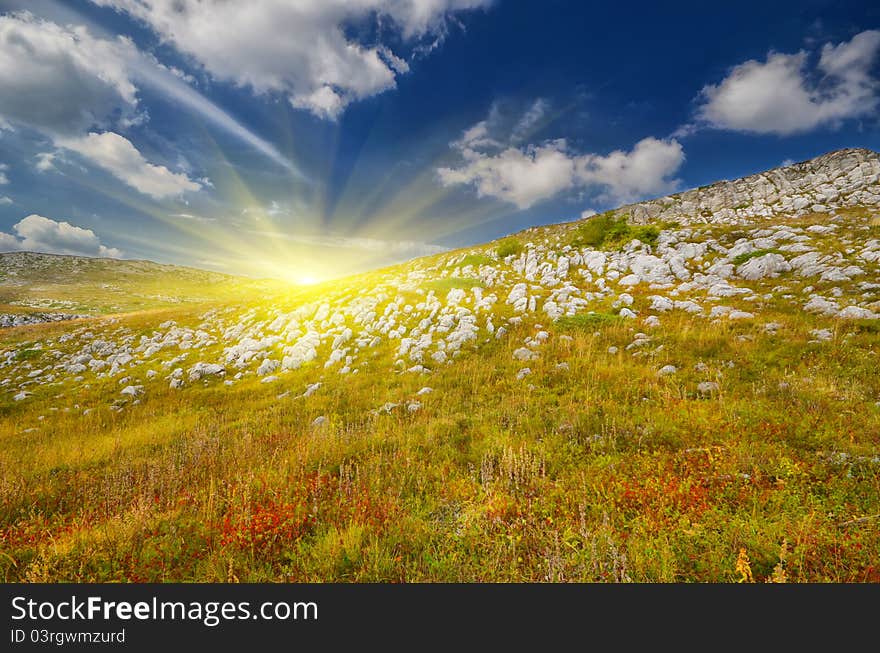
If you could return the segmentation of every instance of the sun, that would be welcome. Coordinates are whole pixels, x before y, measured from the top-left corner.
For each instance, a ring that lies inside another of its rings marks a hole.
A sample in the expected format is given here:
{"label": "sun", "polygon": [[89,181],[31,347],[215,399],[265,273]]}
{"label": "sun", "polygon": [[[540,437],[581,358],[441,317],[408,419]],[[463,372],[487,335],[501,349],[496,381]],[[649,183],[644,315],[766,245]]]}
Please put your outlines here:
{"label": "sun", "polygon": [[317,277],[310,275],[306,274],[304,275],[297,275],[293,277],[292,281],[298,285],[310,286],[308,285],[315,285],[321,281]]}
{"label": "sun", "polygon": [[305,272],[302,270],[285,270],[279,274],[275,274],[276,278],[282,278],[292,285],[301,286],[311,286],[322,282],[322,278],[313,272]]}

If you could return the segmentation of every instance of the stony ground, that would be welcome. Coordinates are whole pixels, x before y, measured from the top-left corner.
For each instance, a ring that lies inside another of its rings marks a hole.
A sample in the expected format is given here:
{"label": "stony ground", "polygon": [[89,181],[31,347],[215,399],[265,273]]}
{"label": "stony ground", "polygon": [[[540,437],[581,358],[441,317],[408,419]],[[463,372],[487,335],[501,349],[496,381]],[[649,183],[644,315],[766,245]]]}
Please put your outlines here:
{"label": "stony ground", "polygon": [[613,212],[582,222],[533,229],[490,245],[445,254],[304,291],[270,291],[258,302],[241,295],[205,304],[5,329],[0,354],[2,397],[0,472],[0,563],[8,580],[848,580],[880,580],[880,377],[876,373],[880,323],[880,210],[846,198],[871,198],[877,180],[869,163],[857,189],[818,206],[784,199],[788,213],[665,221],[639,226]]}

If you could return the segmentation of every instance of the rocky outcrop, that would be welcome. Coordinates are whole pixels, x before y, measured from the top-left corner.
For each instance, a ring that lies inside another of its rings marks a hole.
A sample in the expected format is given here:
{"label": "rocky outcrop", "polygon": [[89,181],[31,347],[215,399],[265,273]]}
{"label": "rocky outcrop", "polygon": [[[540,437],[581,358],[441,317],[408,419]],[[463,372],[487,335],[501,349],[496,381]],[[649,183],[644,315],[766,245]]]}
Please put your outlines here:
{"label": "rocky outcrop", "polygon": [[55,322],[86,318],[90,316],[86,315],[59,313],[18,313],[14,314],[0,313],[0,328],[34,325],[49,322]]}
{"label": "rocky outcrop", "polygon": [[658,221],[674,221],[682,224],[705,223],[734,224],[762,217],[770,217],[777,214],[797,215],[859,205],[880,206],[880,154],[866,149],[842,149],[807,161],[773,169],[762,173],[731,181],[721,181],[707,186],[652,200],[624,206],[614,211],[617,216],[628,216],[631,223],[642,224]]}

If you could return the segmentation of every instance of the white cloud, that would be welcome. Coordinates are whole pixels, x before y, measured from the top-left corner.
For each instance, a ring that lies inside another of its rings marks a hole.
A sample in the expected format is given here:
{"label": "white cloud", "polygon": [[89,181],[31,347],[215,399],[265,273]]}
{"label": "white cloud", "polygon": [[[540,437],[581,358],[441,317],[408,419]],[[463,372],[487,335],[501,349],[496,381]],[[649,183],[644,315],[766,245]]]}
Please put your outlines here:
{"label": "white cloud", "polygon": [[770,52],[765,62],[751,60],[736,66],[718,85],[708,85],[700,92],[697,118],[700,123],[716,128],[755,133],[785,135],[812,130],[821,126],[838,124],[843,120],[862,117],[874,113],[880,104],[880,82],[871,75],[871,68],[880,48],[880,31],[870,30],[859,33],[849,41],[837,45],[825,44],[815,65],[811,64],[811,55],[805,51],[789,54]]}
{"label": "white cloud", "polygon": [[[147,86],[194,112],[291,171],[296,171],[295,165],[272,145],[249,130],[190,86],[185,75],[140,52],[130,40],[121,37],[115,40],[97,38],[84,26],[59,25],[24,12],[0,16],[0,123],[0,129],[26,125],[54,139],[81,136],[89,131],[128,128],[146,121],[148,117],[138,103],[138,87]],[[52,170],[55,153],[38,154],[37,170],[44,171]]]}
{"label": "white cloud", "polygon": [[141,57],[130,62],[133,77],[140,85],[151,88],[166,98],[192,111],[222,130],[251,147],[279,165],[301,177],[303,176],[294,163],[279,151],[275,145],[255,134],[188,84],[187,79],[174,69],[166,67],[151,57]]}
{"label": "white cloud", "polygon": [[449,248],[420,241],[406,240],[390,240],[365,237],[355,237],[312,234],[301,234],[264,230],[249,230],[249,233],[274,240],[278,239],[321,247],[355,250],[410,257],[425,256],[449,251]]}
{"label": "white cloud", "polygon": [[516,124],[513,129],[511,136],[513,141],[520,141],[528,137],[530,133],[540,122],[549,110],[550,106],[546,100],[538,98],[530,107]]}
{"label": "white cloud", "polygon": [[579,157],[577,161],[577,175],[582,182],[589,185],[594,184],[603,188],[603,196],[608,200],[625,202],[652,195],[658,195],[674,189],[680,182],[673,177],[684,161],[685,157],[682,147],[675,139],[664,140],[648,137],[638,142],[630,152],[616,150],[605,156],[589,154]]}
{"label": "white cloud", "polygon": [[230,2],[226,0],[91,0],[96,4],[125,12],[149,25],[163,40],[198,61],[216,79],[251,88],[256,93],[277,92],[285,95],[293,106],[306,109],[321,117],[334,118],[351,102],[394,88],[396,75],[408,69],[407,64],[384,45],[364,46],[352,38],[346,28],[355,23],[378,21],[380,34],[392,30],[406,42],[429,36],[440,39],[445,33],[447,19],[456,12],[488,6],[492,0],[301,0],[252,0],[248,2]]}
{"label": "white cloud", "polygon": [[9,168],[8,164],[4,164],[0,163],[0,185],[6,185],[9,183],[9,179],[5,173]]}
{"label": "white cloud", "polygon": [[27,12],[0,16],[0,112],[0,120],[7,124],[22,124],[50,134],[73,134],[95,126],[107,125],[115,117],[131,118],[135,115],[138,102],[135,87],[130,78],[125,61],[137,53],[134,46],[128,39],[106,40],[94,38],[85,27],[77,26],[62,26],[36,18]]}
{"label": "white cloud", "polygon": [[141,192],[155,199],[161,199],[178,196],[187,191],[195,191],[203,187],[201,183],[191,179],[185,174],[172,172],[166,167],[149,163],[133,145],[129,140],[113,132],[93,133],[86,136],[59,140],[57,144],[77,153],[94,164],[106,170],[123,182]]}
{"label": "white cloud", "polygon": [[121,257],[123,252],[115,248],[106,247],[92,230],[79,227],[64,221],[59,222],[36,214],[30,214],[12,227],[16,235],[0,232],[0,249],[4,250],[31,251],[99,257]]}
{"label": "white cloud", "polygon": [[575,161],[565,150],[565,141],[554,141],[541,146],[532,146],[522,149],[510,147],[497,154],[489,154],[468,148],[463,149],[464,165],[457,168],[438,168],[440,182],[445,186],[464,184],[474,185],[480,197],[494,197],[515,204],[518,208],[525,209],[539,201],[556,195],[562,191],[573,187],[575,183]]}
{"label": "white cloud", "polygon": [[[662,194],[674,188],[679,181],[673,178],[685,159],[681,145],[675,139],[661,140],[650,137],[639,141],[630,152],[618,150],[606,155],[572,153],[564,139],[547,141],[539,145],[516,146],[506,145],[492,134],[492,123],[499,122],[491,117],[464,131],[462,138],[451,144],[462,156],[462,163],[455,167],[437,168],[438,179],[443,186],[468,185],[474,187],[480,197],[493,197],[513,204],[522,210],[564,192],[579,189],[592,189],[602,201],[627,202],[652,194]],[[534,106],[514,127],[509,141],[517,137],[523,124],[533,124],[538,113]]]}
{"label": "white cloud", "polygon": [[169,215],[171,217],[191,221],[203,223],[212,223],[217,222],[215,218],[206,217],[192,214],[188,213],[177,213]]}
{"label": "white cloud", "polygon": [[47,172],[55,169],[54,163],[59,154],[52,152],[43,152],[37,154],[35,157],[37,160],[34,167],[40,172]]}
{"label": "white cloud", "polygon": [[6,205],[10,205],[14,203],[12,199],[7,196],[0,196],[0,206]]}

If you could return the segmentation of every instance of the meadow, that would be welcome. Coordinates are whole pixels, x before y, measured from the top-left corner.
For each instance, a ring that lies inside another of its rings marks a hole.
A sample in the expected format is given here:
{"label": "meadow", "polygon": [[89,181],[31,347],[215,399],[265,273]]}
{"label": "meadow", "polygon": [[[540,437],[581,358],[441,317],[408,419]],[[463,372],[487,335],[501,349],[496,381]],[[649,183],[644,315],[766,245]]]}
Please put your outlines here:
{"label": "meadow", "polygon": [[[643,357],[625,351],[637,328],[625,320],[565,321],[547,328],[552,334],[527,378],[516,380],[515,339],[490,342],[429,377],[401,374],[326,375],[313,397],[295,398],[315,372],[307,366],[268,386],[253,378],[230,387],[208,383],[180,392],[163,386],[123,411],[65,412],[48,394],[24,409],[4,404],[0,438],[0,569],[7,582],[332,581],[567,581],[880,582],[880,458],[878,452],[880,377],[876,374],[880,335],[875,323],[841,323],[829,341],[811,341],[816,318],[781,305],[761,315],[780,326],[771,333],[750,321],[713,324],[685,314],[670,315]],[[169,318],[196,320],[197,306],[122,317],[134,329]],[[6,343],[63,330],[65,324],[7,330]],[[113,390],[94,384],[63,402],[84,404]],[[656,369],[672,363],[682,372],[665,378]],[[380,369],[393,352],[382,350],[371,364]],[[694,384],[707,378],[717,385],[699,393]]]}

